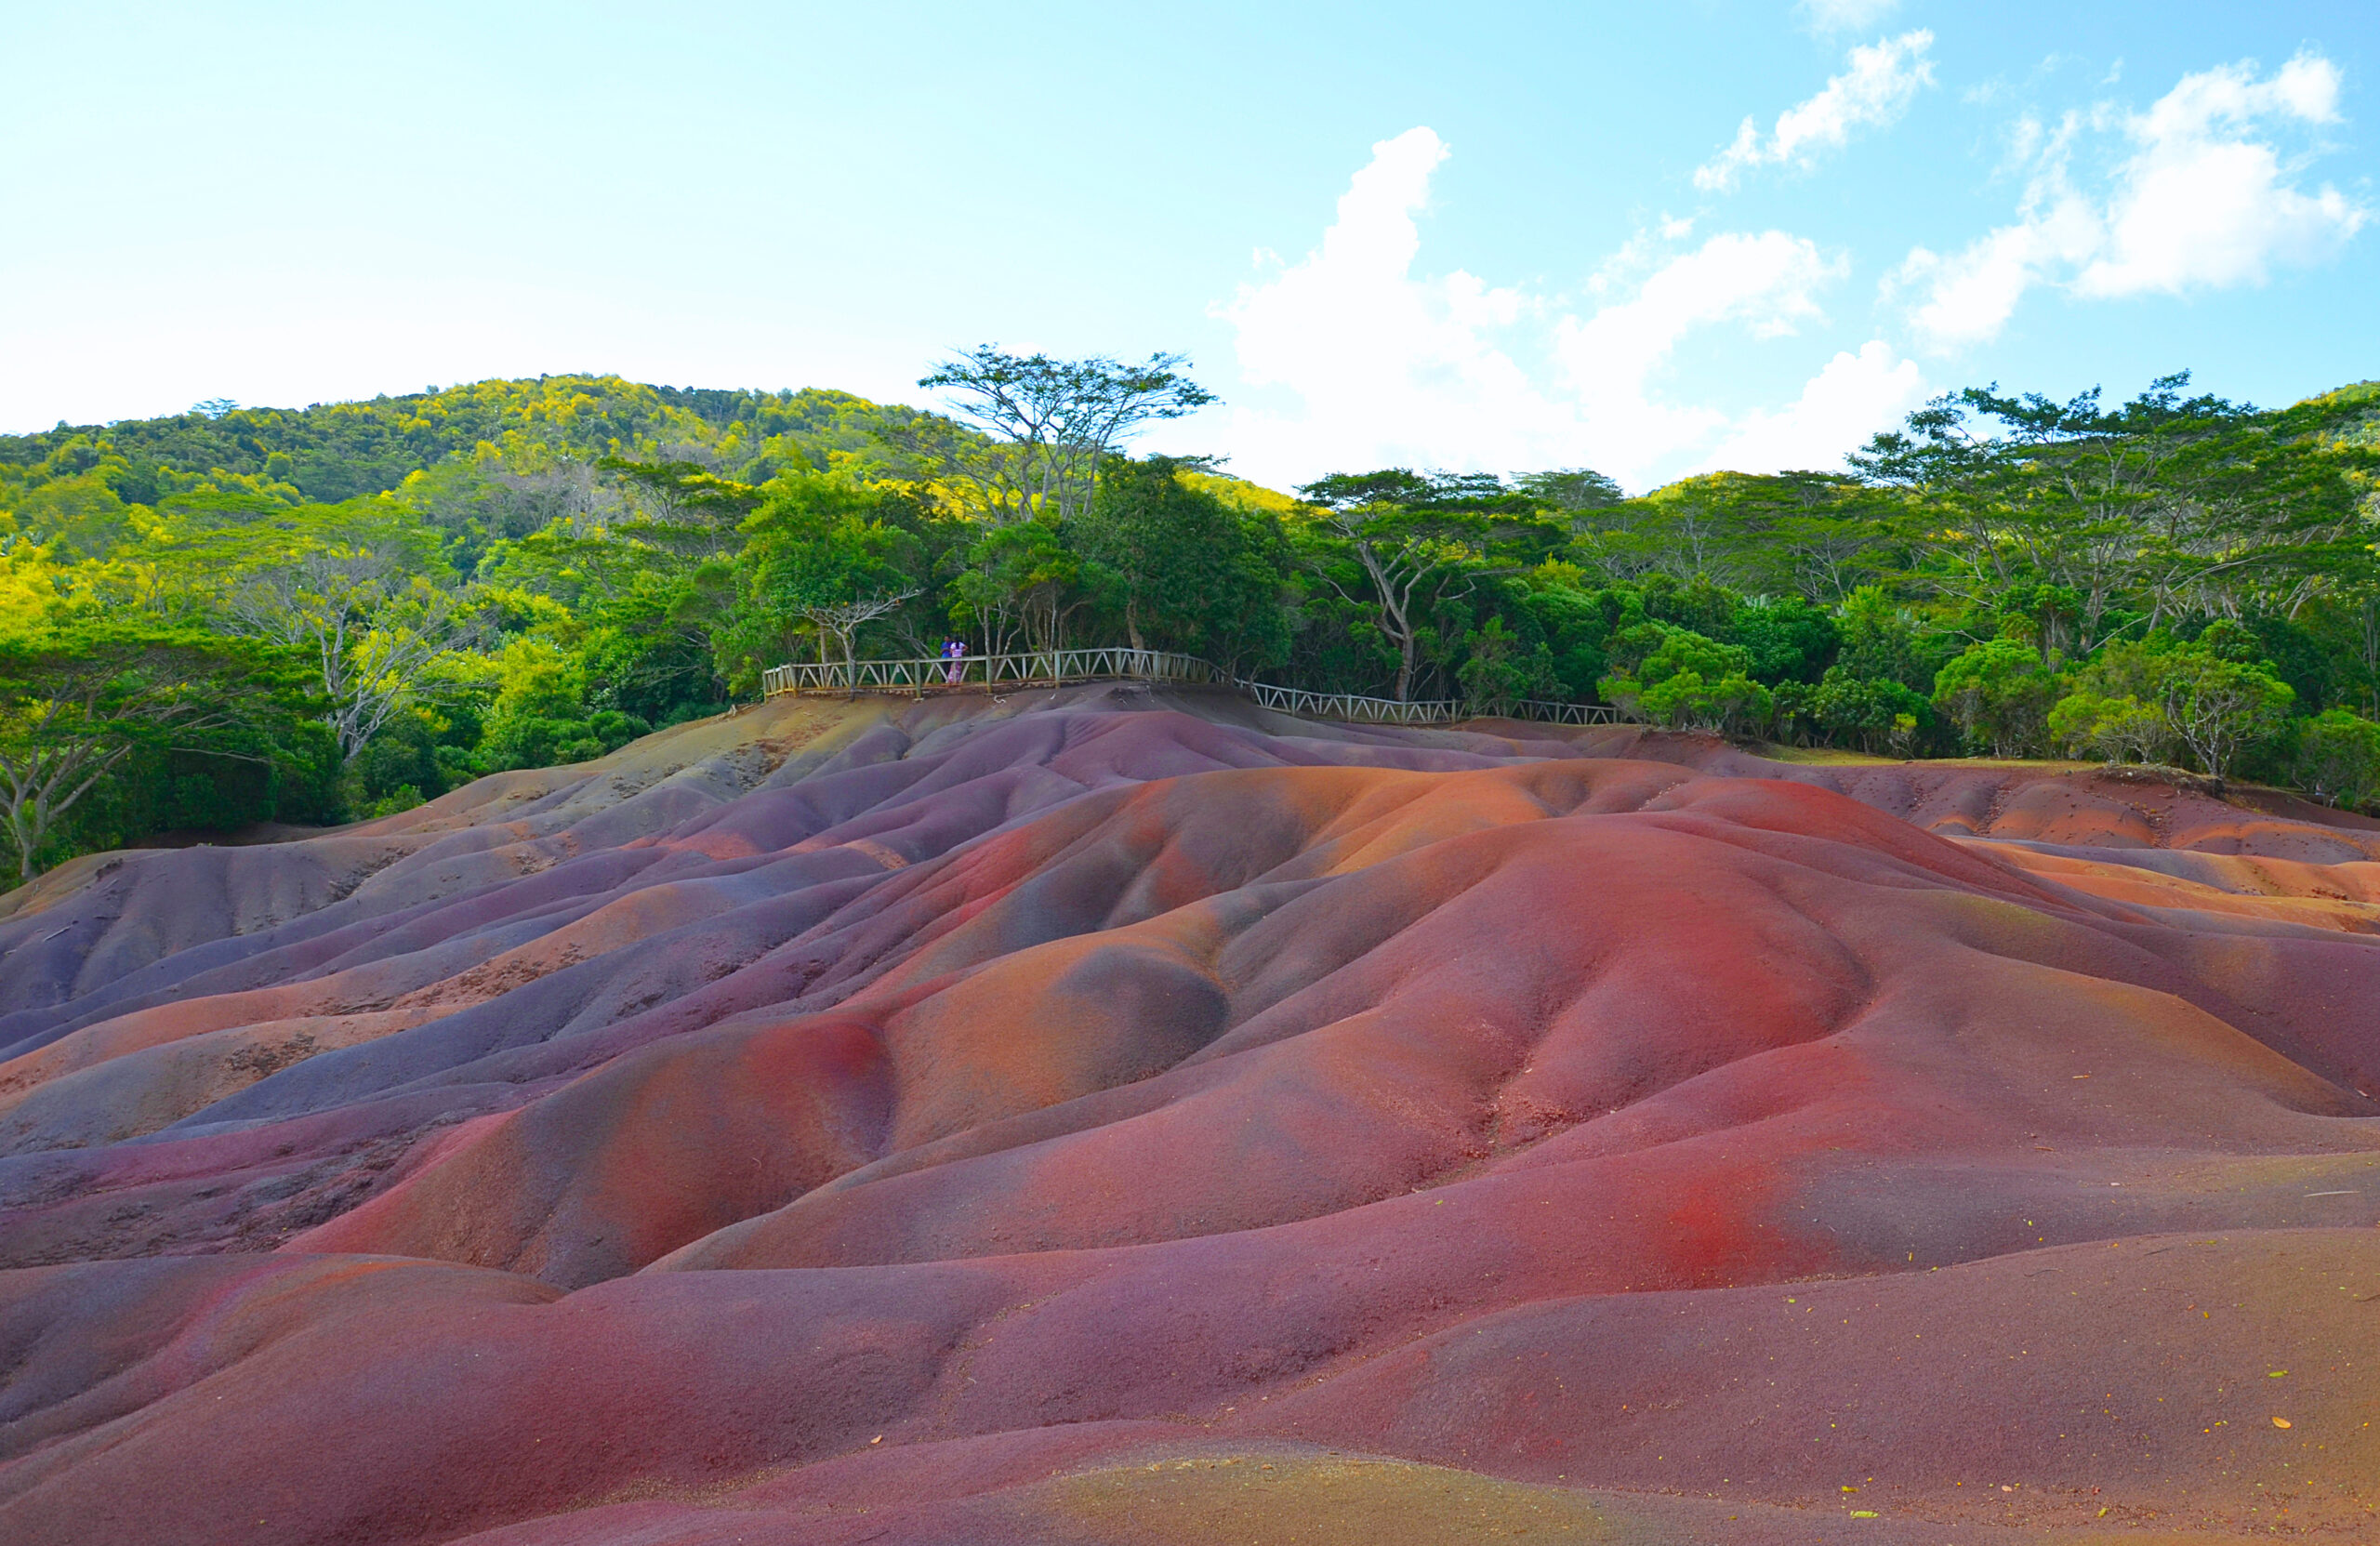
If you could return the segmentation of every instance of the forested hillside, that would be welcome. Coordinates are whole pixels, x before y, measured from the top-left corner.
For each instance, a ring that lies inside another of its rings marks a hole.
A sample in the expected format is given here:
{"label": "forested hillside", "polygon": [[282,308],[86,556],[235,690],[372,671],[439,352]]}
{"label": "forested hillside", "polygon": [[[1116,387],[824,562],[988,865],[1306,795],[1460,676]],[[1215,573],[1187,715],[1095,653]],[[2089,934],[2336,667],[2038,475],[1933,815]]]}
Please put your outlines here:
{"label": "forested hillside", "polygon": [[1183,650],[1270,681],[1383,696],[1462,698],[1486,714],[1525,698],[1614,702],[1656,723],[1895,756],[2095,757],[2280,782],[2353,805],[2380,791],[2379,386],[2366,384],[2272,412],[2191,395],[2179,376],[2117,407],[1977,389],[1940,399],[1833,474],[1709,475],[1633,498],[1584,469],[1494,475],[1350,469],[1286,496],[1229,478],[1210,462],[1128,455],[1134,429],[1209,402],[1166,355],[1138,365],[1018,358],[981,349],[935,375],[949,417],[832,393],[681,390],[595,377],[540,377],[289,411],[206,404],[178,416],[0,439],[0,790],[14,875],[165,831],[338,820],[403,808],[486,772],[580,760],[754,694],[761,668],[796,655],[932,654],[951,637],[978,652],[1116,641]]}

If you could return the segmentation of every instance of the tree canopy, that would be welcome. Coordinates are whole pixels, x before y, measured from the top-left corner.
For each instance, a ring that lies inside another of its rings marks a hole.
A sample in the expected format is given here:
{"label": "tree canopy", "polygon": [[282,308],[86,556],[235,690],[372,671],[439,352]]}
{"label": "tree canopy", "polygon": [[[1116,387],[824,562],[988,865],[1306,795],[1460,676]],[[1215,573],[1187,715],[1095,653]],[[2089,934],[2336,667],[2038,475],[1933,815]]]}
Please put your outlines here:
{"label": "tree canopy", "polygon": [[1701,475],[1633,497],[1588,468],[1495,473],[1405,468],[1343,469],[1285,494],[1240,481],[1210,458],[1131,455],[1133,432],[1212,402],[1171,354],[1135,363],[1014,355],[985,346],[929,375],[951,414],[884,407],[842,393],[694,391],[589,376],[539,377],[287,411],[210,403],[181,416],[0,439],[0,757],[20,875],[90,847],[257,820],[326,821],[403,808],[485,772],[584,759],[756,693],[761,670],[787,660],[935,654],[953,637],[978,654],[1111,642],[1187,652],[1285,684],[1395,698],[1461,698],[1483,713],[1540,700],[1615,703],[1659,725],[1895,756],[2096,757],[2286,783],[2350,805],[2380,794],[2380,385],[2355,386],[2276,411],[2199,394],[2176,373],[2122,403],[1977,387],[1936,399],[1832,472]]}

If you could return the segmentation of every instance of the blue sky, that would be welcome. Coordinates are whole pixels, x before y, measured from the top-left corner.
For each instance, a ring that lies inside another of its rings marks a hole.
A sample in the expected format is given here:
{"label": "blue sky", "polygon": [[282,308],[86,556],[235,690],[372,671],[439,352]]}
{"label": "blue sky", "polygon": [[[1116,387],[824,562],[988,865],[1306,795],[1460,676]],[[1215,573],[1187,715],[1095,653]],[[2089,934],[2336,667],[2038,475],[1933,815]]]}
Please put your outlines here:
{"label": "blue sky", "polygon": [[2276,403],[2380,371],[2380,189],[2374,186],[2380,7],[2352,3],[1951,5],[1917,0],[1674,0],[1669,5],[1285,5],[468,7],[12,7],[0,16],[0,143],[11,182],[0,231],[0,430],[175,412],[204,397],[292,405],[496,376],[593,369],[686,386],[834,387],[904,401],[941,350],[983,341],[1070,354],[1185,350],[1225,403],[1147,443],[1229,455],[1234,469],[1278,484],[1374,464],[1489,469],[1593,465],[1639,488],[1708,467],[1823,467],[1933,390],[1990,380],[2063,394],[2102,382],[2115,397],[2179,367],[2223,394]]}

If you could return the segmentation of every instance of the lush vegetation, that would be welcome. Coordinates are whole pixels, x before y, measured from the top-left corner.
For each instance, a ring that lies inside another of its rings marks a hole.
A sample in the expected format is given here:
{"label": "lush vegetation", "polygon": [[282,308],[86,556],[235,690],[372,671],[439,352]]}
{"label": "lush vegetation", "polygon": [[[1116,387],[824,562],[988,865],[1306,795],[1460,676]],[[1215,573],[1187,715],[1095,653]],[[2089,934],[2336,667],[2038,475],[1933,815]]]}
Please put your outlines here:
{"label": "lush vegetation", "polygon": [[1633,499],[1584,469],[1501,477],[1390,469],[1328,476],[1289,496],[1228,477],[1208,460],[1129,456],[1133,432],[1210,401],[1167,355],[1135,365],[1016,358],[987,348],[959,355],[932,378],[950,414],[880,407],[844,394],[675,390],[597,377],[542,377],[284,412],[211,403],[175,417],[0,439],[0,836],[18,872],[165,831],[337,820],[401,809],[484,773],[581,760],[754,694],[761,669],[785,659],[933,654],[951,637],[978,653],[1111,641],[1186,651],[1270,681],[1394,697],[1461,697],[1486,713],[1526,700],[1612,701],[1662,725],[1898,756],[2082,756],[2279,782],[2352,806],[2380,795],[2380,386],[2353,387],[2276,412],[2191,395],[2179,376],[2117,407],[1977,389],[1939,399],[1833,473],[1699,476]]}

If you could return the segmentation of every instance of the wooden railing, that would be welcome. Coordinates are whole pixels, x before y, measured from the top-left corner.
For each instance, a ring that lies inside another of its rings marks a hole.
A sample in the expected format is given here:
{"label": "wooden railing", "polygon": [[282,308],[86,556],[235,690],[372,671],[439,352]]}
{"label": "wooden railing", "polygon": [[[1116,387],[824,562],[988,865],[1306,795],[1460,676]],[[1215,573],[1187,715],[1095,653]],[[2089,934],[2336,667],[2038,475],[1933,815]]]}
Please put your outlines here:
{"label": "wooden railing", "polygon": [[1102,680],[1127,680],[1218,686],[1236,691],[1264,707],[1295,715],[1364,722],[1415,724],[1447,723],[1481,716],[1580,725],[1632,722],[1630,717],[1611,706],[1527,700],[1475,706],[1458,699],[1408,701],[1343,694],[1330,694],[1237,679],[1201,658],[1175,653],[1116,647],[942,658],[858,659],[847,667],[840,663],[790,663],[764,670],[764,695],[812,693],[897,692],[917,694],[1047,687]]}
{"label": "wooden railing", "polygon": [[1231,685],[1263,707],[1289,714],[1346,720],[1414,724],[1449,722],[1466,717],[1459,700],[1404,701],[1343,694],[1329,694],[1236,680]]}
{"label": "wooden railing", "polygon": [[835,691],[906,691],[914,693],[1019,686],[1047,686],[1096,680],[1125,679],[1232,686],[1231,679],[1208,662],[1186,654],[1125,648],[1097,648],[946,658],[859,659],[847,668],[842,663],[792,663],[763,671],[764,694]]}
{"label": "wooden railing", "polygon": [[1501,717],[1520,720],[1581,725],[1635,723],[1637,720],[1619,707],[1608,705],[1536,700],[1516,700],[1501,711],[1488,707],[1474,709],[1474,714],[1481,717]]}

